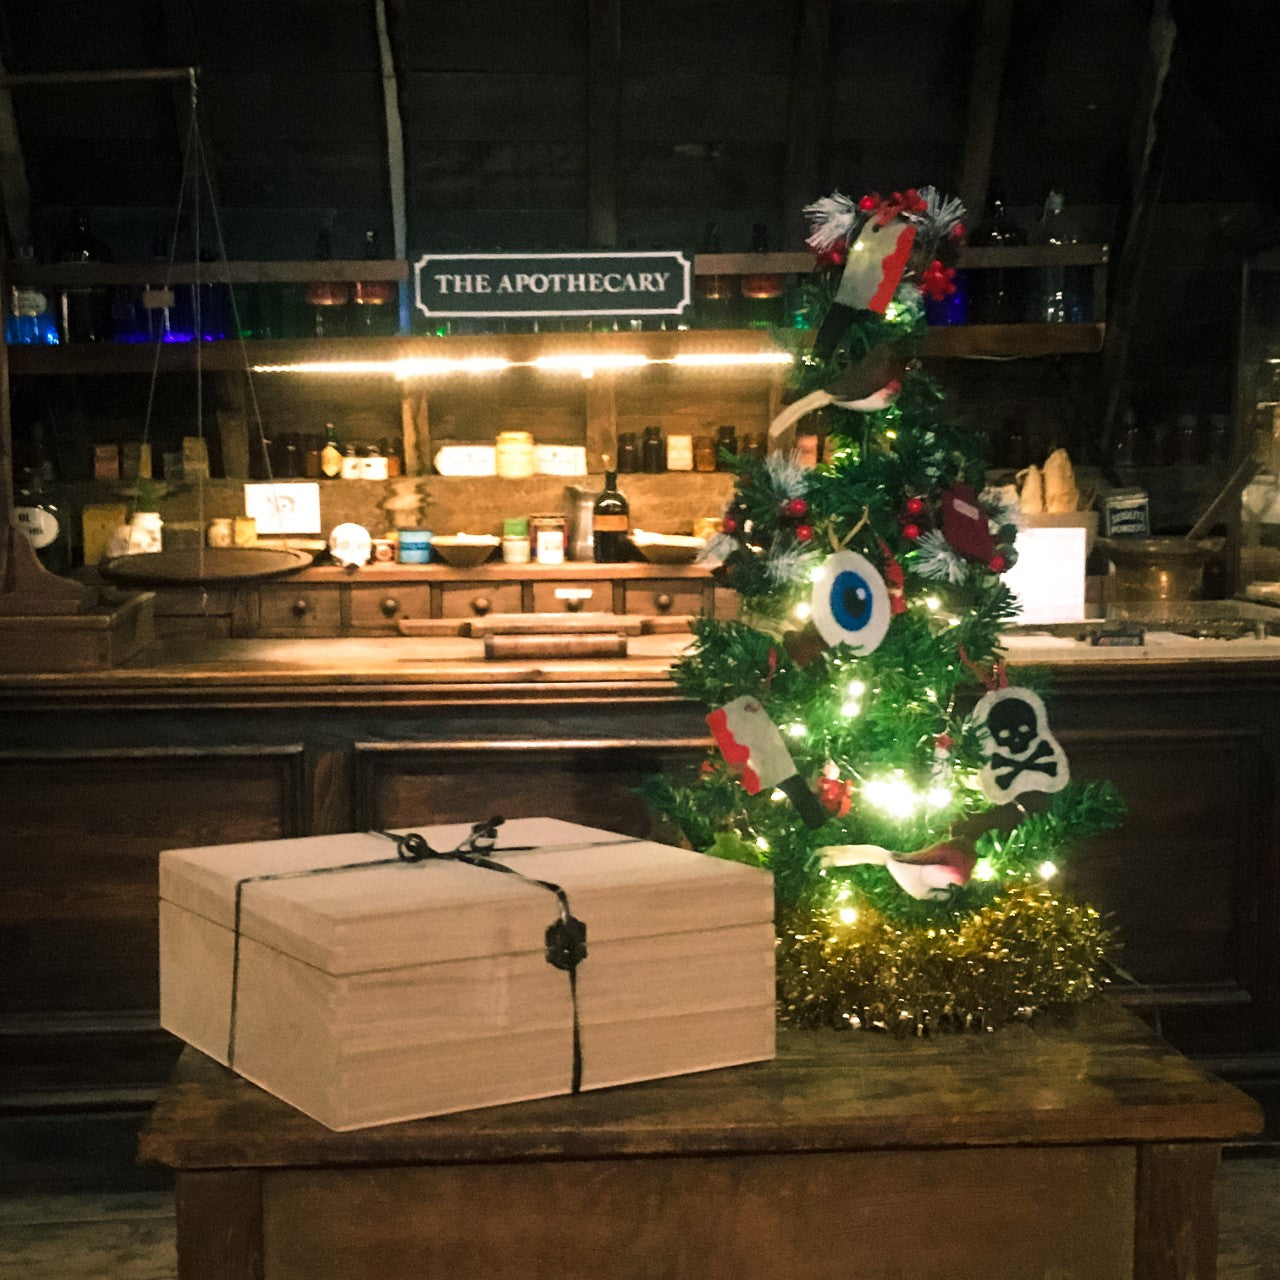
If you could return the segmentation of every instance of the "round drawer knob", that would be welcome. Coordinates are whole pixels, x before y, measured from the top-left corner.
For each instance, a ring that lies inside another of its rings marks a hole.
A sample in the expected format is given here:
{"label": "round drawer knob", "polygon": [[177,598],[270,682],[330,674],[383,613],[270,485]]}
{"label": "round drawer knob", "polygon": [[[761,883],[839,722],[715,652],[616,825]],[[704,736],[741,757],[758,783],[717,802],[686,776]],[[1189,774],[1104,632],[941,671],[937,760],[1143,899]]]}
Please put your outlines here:
{"label": "round drawer knob", "polygon": [[489,613],[492,607],[492,604],[488,597],[480,596],[473,599],[471,603],[471,607],[474,613],[479,616],[483,616]]}
{"label": "round drawer knob", "polygon": [[565,606],[567,612],[574,613],[582,612],[584,602],[581,598],[571,598],[565,601]]}
{"label": "round drawer knob", "polygon": [[379,608],[382,614],[389,619],[395,616],[400,610],[400,603],[397,598],[390,596],[386,596],[380,601]]}
{"label": "round drawer knob", "polygon": [[665,612],[670,610],[674,604],[673,597],[669,594],[665,593],[661,593],[655,596],[654,603],[656,608],[660,611]]}
{"label": "round drawer knob", "polygon": [[308,613],[310,608],[308,599],[304,597],[299,597],[292,602],[291,611],[295,617],[302,618]]}

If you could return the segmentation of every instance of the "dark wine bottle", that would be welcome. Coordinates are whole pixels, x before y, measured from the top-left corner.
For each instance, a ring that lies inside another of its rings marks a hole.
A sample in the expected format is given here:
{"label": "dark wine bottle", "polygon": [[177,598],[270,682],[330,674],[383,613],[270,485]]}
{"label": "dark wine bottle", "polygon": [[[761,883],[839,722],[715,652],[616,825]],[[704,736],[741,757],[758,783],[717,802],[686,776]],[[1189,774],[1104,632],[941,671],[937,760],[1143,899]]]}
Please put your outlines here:
{"label": "dark wine bottle", "polygon": [[615,471],[607,471],[605,477],[605,488],[594,500],[592,519],[594,560],[598,563],[619,563],[627,561],[630,555],[629,532],[629,506],[625,497],[617,488],[617,476]]}
{"label": "dark wine bottle", "polygon": [[31,460],[25,474],[16,487],[13,515],[13,524],[28,537],[44,567],[54,573],[65,573],[71,566],[71,547],[69,529],[64,510],[53,492],[56,481],[53,460],[47,445],[42,424],[36,423],[33,430]]}

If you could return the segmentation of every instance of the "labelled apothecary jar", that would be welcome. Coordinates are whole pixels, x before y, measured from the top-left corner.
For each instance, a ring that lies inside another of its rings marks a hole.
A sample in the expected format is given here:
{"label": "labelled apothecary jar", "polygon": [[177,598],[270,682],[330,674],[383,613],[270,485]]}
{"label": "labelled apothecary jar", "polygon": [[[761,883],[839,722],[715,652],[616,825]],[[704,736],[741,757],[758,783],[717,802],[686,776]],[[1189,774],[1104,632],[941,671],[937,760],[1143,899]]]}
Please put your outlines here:
{"label": "labelled apothecary jar", "polygon": [[496,470],[499,477],[513,479],[523,479],[535,475],[535,457],[533,436],[530,432],[516,431],[500,432],[496,438]]}

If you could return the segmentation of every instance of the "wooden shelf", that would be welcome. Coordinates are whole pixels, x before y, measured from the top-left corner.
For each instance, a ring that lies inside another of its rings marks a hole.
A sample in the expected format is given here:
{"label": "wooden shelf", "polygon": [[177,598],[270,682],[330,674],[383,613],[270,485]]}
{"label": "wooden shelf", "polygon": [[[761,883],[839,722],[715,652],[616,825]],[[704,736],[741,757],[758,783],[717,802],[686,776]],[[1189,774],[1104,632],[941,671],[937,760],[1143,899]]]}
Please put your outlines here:
{"label": "wooden shelf", "polygon": [[[1109,246],[1097,244],[1054,245],[980,248],[964,246],[958,250],[957,266],[967,269],[1007,269],[1074,266],[1089,267],[1105,266],[1109,261]],[[795,252],[698,254],[694,259],[694,275],[806,274],[813,270],[815,258],[811,251]]]}
{"label": "wooden shelf", "polygon": [[[371,260],[338,260],[193,262],[67,263],[41,264],[23,260],[6,264],[8,283],[51,289],[92,285],[110,286],[158,284],[225,283],[239,284],[300,283],[321,280],[404,280],[410,277],[409,263],[399,259]],[[1004,248],[959,248],[957,265],[970,269],[1054,266],[1102,266],[1110,260],[1107,245],[1053,245]],[[806,274],[813,269],[814,255],[807,251],[790,252],[697,254],[692,261],[695,275]]]}
{"label": "wooden shelf", "polygon": [[[208,372],[235,372],[249,365],[276,365],[336,361],[385,361],[405,357],[500,355],[518,363],[549,354],[627,352],[666,360],[680,353],[713,352],[752,353],[778,350],[778,344],[767,330],[690,330],[647,332],[581,332],[369,338],[279,340],[207,342],[200,345],[201,367]],[[1101,349],[1104,331],[1102,323],[1074,324],[973,325],[931,328],[925,340],[925,355],[943,358],[1008,358],[1095,353]],[[9,348],[10,372],[15,376],[150,374],[156,353],[151,344],[103,344],[52,346],[17,345]],[[191,373],[196,367],[196,343],[161,345],[158,368],[161,373]],[[780,366],[690,370],[721,375],[771,377]]]}
{"label": "wooden shelf", "polygon": [[277,283],[304,283],[312,281],[364,281],[407,280],[409,267],[404,260],[337,260],[204,262],[88,263],[39,264],[17,260],[6,265],[6,280],[11,284],[50,289],[71,287],[213,283],[250,284]]}
{"label": "wooden shelf", "polygon": [[1102,347],[1106,326],[1102,323],[1062,324],[970,325],[931,328],[926,338],[925,355],[937,358],[972,358],[1003,359],[1098,353]]}

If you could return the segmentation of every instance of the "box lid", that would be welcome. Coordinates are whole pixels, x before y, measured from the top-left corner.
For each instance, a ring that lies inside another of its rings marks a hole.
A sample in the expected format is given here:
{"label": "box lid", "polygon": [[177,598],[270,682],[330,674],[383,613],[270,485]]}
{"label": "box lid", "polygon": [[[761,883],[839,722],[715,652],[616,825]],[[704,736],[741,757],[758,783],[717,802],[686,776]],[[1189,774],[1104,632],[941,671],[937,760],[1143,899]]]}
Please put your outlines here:
{"label": "box lid", "polygon": [[[272,946],[330,974],[342,975],[477,957],[544,951],[546,927],[559,916],[555,895],[518,877],[448,859],[398,861],[392,841],[368,832],[166,851],[160,858],[160,897],[167,901],[233,930],[237,884],[243,881],[240,928],[242,936]],[[669,935],[770,920],[773,909],[772,877],[765,871],[656,843],[553,819],[533,818],[505,822],[490,857],[530,877],[552,882],[566,890],[573,914],[586,923],[588,948],[616,939]],[[467,823],[418,828],[434,849],[453,850],[470,832]],[[533,851],[504,853],[505,848],[535,846]]]}

